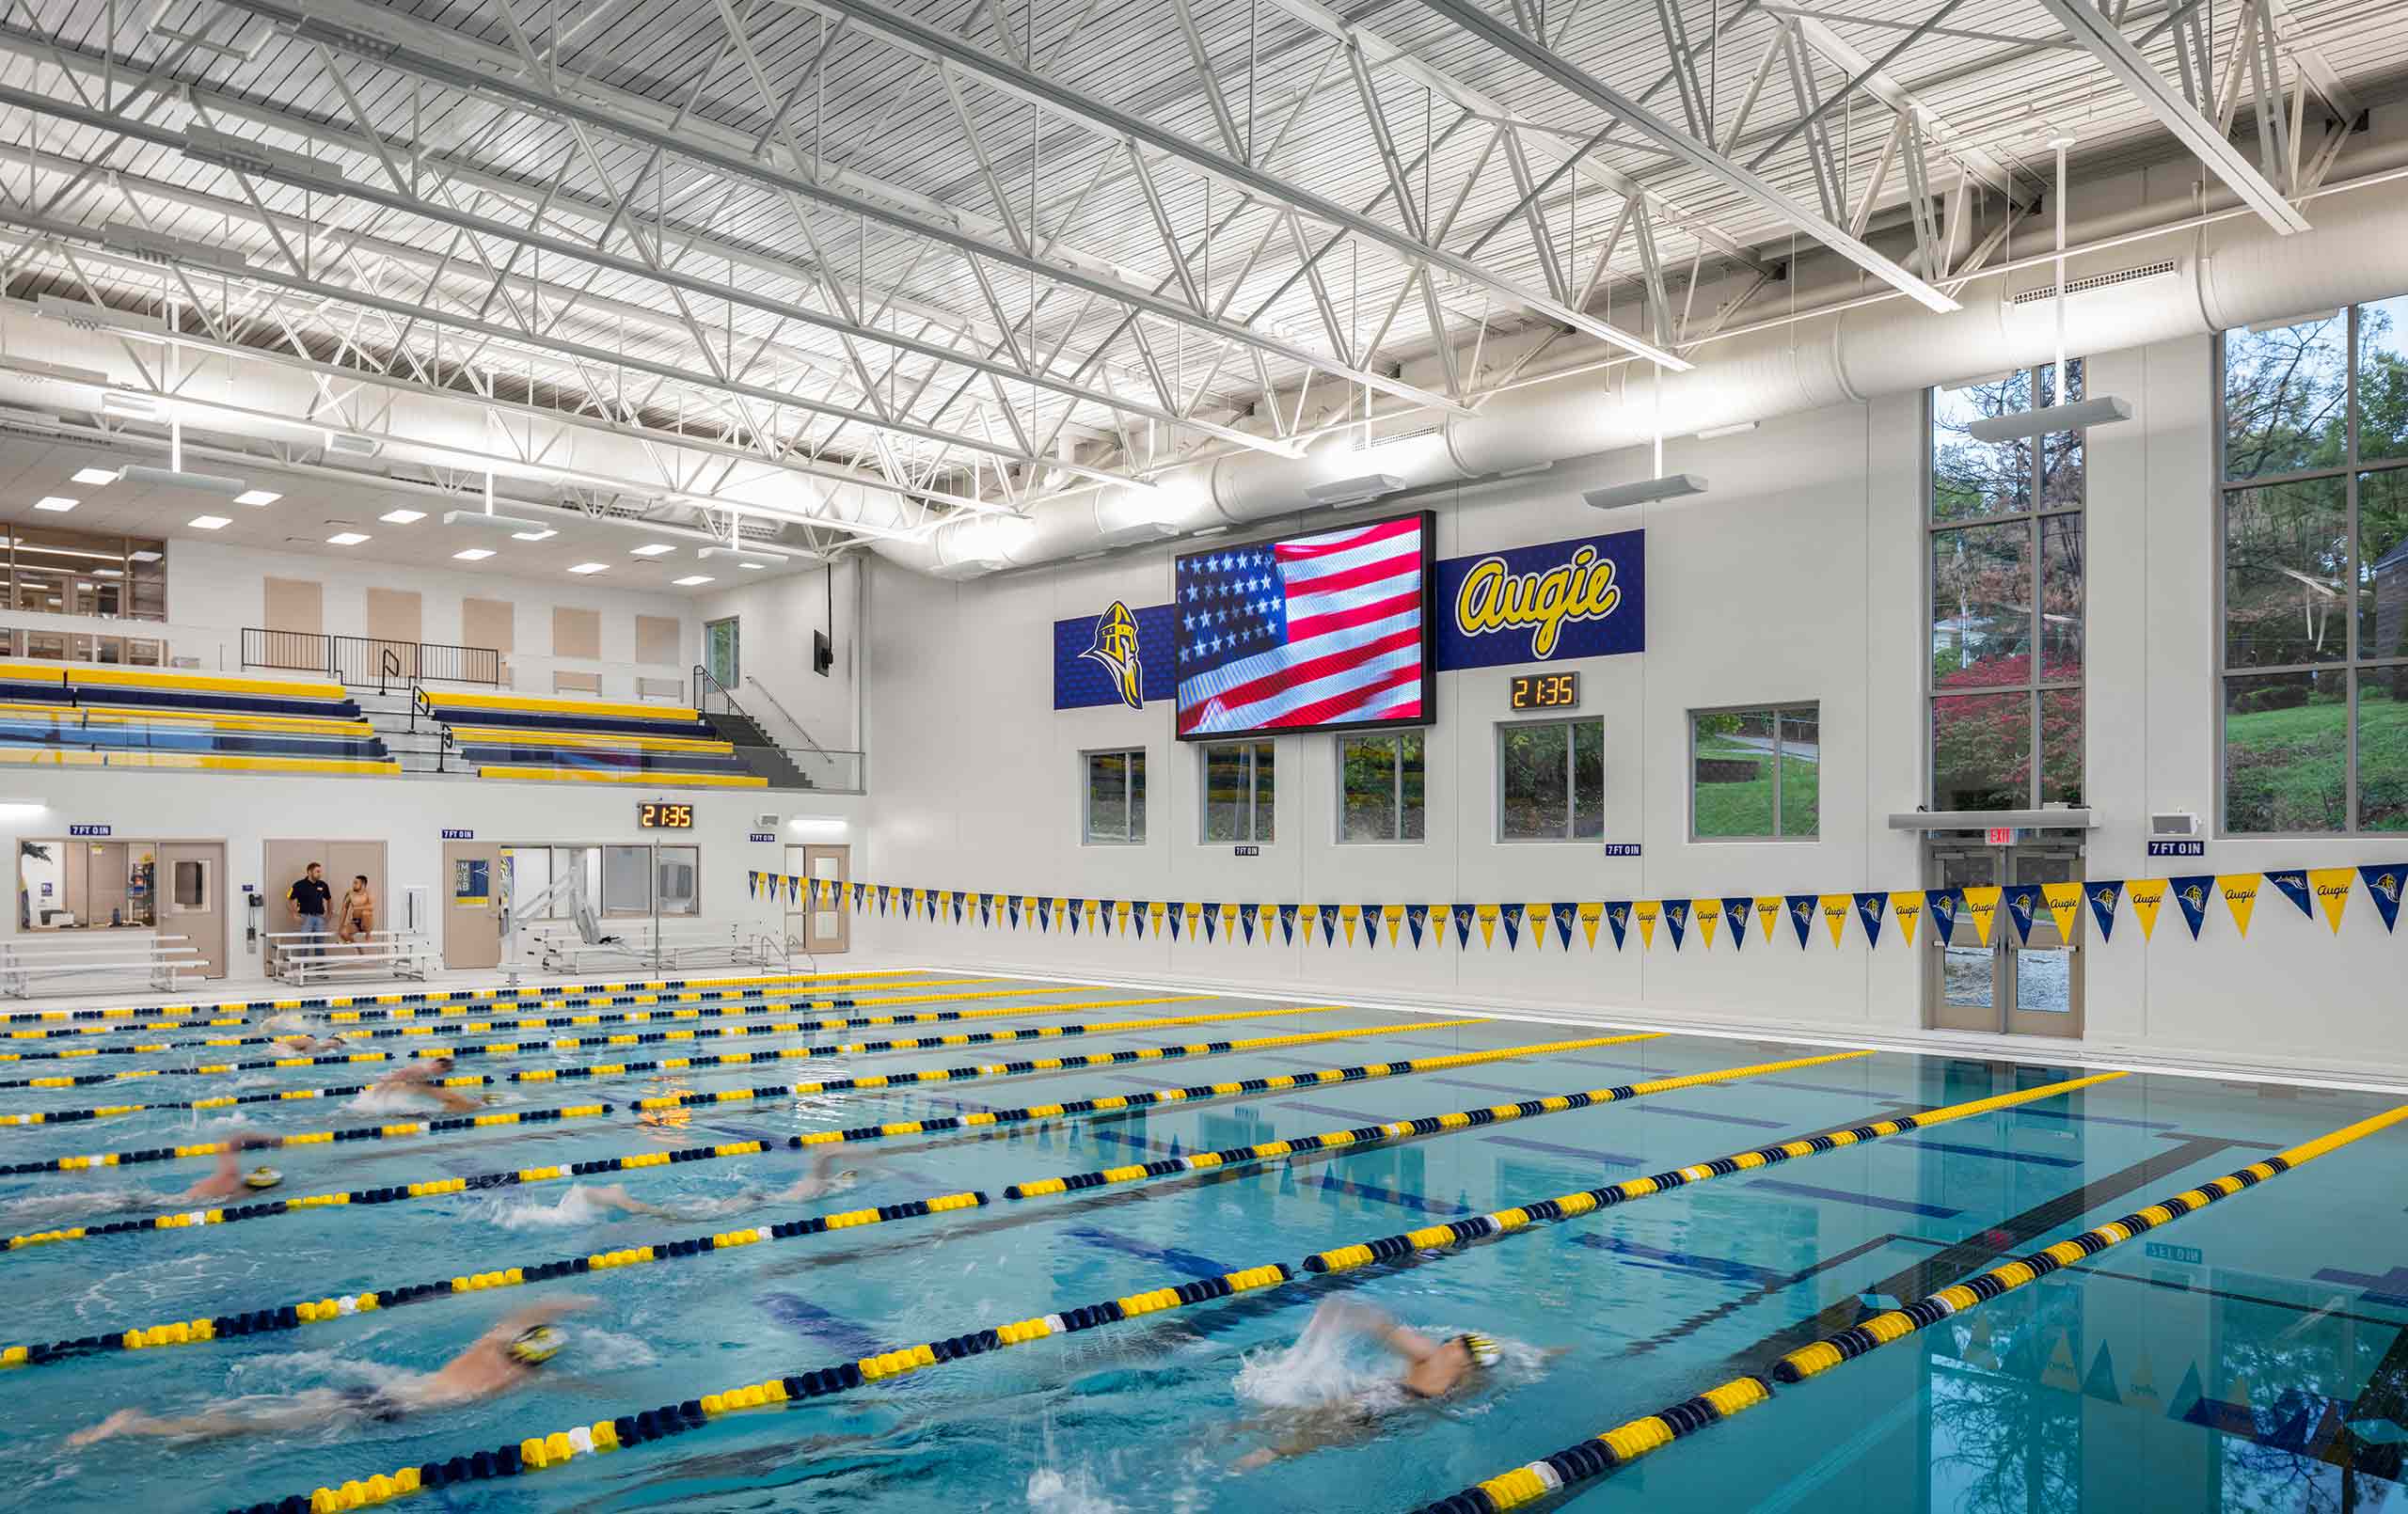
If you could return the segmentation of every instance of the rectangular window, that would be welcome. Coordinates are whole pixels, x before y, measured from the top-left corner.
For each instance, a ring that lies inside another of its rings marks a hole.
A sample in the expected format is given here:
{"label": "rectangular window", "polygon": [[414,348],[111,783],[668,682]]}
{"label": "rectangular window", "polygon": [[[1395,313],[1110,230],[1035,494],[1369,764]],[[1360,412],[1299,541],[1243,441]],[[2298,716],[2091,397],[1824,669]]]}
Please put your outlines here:
{"label": "rectangular window", "polygon": [[1692,712],[1690,808],[1692,839],[1814,839],[1819,832],[1819,705],[1810,704]]}
{"label": "rectangular window", "polygon": [[1603,840],[1604,833],[1604,742],[1601,719],[1591,718],[1499,724],[1499,840],[1504,842]]}
{"label": "rectangular window", "polygon": [[653,907],[651,849],[648,845],[611,845],[601,848],[601,887],[600,912],[607,916],[650,915]]}
{"label": "rectangular window", "polygon": [[1270,844],[1274,839],[1274,743],[1267,739],[1205,745],[1199,749],[1202,767],[1202,841],[1207,844]]}
{"label": "rectangular window", "polygon": [[660,916],[699,916],[699,848],[691,845],[665,845],[658,846],[655,867],[655,885]]}
{"label": "rectangular window", "polygon": [[[1931,803],[1940,810],[2008,810],[2083,800],[2082,765],[2086,440],[2081,433],[2052,434],[2034,441],[1982,442],[1969,433],[1973,421],[2060,403],[2053,364],[1930,395],[1928,566]],[[2084,366],[2068,362],[2067,402],[2083,398]]]}
{"label": "rectangular window", "polygon": [[1424,788],[1425,737],[1421,731],[1335,736],[1339,773],[1339,840],[1342,843],[1421,842],[1425,836]]}
{"label": "rectangular window", "polygon": [[2221,829],[2231,834],[2372,834],[2408,830],[2408,295],[2273,329],[2226,331],[2220,343],[2221,699]]}
{"label": "rectangular window", "polygon": [[1086,752],[1082,755],[1085,813],[1083,838],[1085,844],[1143,844],[1147,839],[1146,802],[1146,750],[1134,749]]}

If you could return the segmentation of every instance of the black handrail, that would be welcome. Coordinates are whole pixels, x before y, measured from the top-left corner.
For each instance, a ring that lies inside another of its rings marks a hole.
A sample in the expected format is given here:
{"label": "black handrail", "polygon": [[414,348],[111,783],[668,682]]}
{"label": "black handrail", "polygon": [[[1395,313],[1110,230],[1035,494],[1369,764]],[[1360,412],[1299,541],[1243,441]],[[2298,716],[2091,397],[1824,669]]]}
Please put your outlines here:
{"label": "black handrail", "polygon": [[244,667],[322,672],[350,686],[374,686],[383,693],[393,680],[404,678],[500,686],[503,680],[499,649],[390,639],[283,631],[246,627],[242,632],[242,661]]}

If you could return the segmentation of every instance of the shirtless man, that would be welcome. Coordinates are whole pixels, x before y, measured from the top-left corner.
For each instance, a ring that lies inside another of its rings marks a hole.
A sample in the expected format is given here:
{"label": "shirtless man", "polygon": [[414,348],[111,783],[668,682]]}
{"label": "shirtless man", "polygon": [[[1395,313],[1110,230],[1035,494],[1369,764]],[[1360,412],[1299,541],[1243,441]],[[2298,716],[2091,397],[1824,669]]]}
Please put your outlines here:
{"label": "shirtless man", "polygon": [[485,1400],[525,1386],[564,1342],[550,1321],[595,1306],[597,1299],[574,1295],[532,1304],[511,1313],[436,1372],[382,1385],[310,1389],[290,1395],[257,1396],[220,1402],[190,1416],[160,1417],[129,1408],[69,1437],[67,1444],[75,1448],[118,1436],[135,1435],[175,1439],[206,1439],[318,1430],[332,1427],[392,1422],[417,1412]]}
{"label": "shirtless man", "polygon": [[260,1166],[246,1174],[236,1159],[240,1152],[281,1144],[278,1141],[266,1136],[246,1134],[230,1141],[219,1154],[218,1165],[210,1176],[199,1179],[171,1201],[177,1205],[214,1203],[236,1196],[247,1190],[263,1191],[280,1185],[283,1175],[274,1167]]}
{"label": "shirtless man", "polygon": [[622,1183],[574,1190],[578,1201],[592,1210],[614,1210],[631,1215],[682,1221],[721,1217],[766,1205],[801,1203],[848,1190],[859,1182],[861,1175],[856,1169],[835,1170],[833,1152],[820,1153],[810,1175],[778,1191],[748,1189],[723,1199],[698,1201],[683,1205],[655,1205],[630,1196]]}
{"label": "shirtless man", "polygon": [[282,1174],[268,1165],[243,1171],[236,1158],[244,1151],[281,1144],[273,1138],[248,1133],[230,1141],[219,1154],[215,1171],[176,1193],[140,1188],[41,1194],[16,1200],[0,1206],[12,1223],[56,1220],[87,1224],[114,1214],[181,1210],[219,1204],[246,1191],[264,1191],[281,1185]]}
{"label": "shirtless man", "polygon": [[[1440,1342],[1409,1328],[1377,1308],[1349,1300],[1334,1299],[1322,1302],[1305,1331],[1305,1339],[1324,1332],[1351,1335],[1381,1346],[1402,1362],[1404,1368],[1394,1383],[1406,1400],[1443,1401],[1473,1385],[1504,1356],[1493,1338],[1467,1332]],[[1361,1440],[1374,1433],[1384,1409],[1376,1403],[1348,1399],[1307,1411],[1286,1426],[1288,1433],[1277,1444],[1254,1451],[1237,1462],[1238,1470],[1254,1470],[1284,1458]]]}
{"label": "shirtless man", "polygon": [[440,1086],[439,1080],[452,1073],[454,1060],[447,1053],[430,1056],[410,1062],[380,1077],[371,1086],[370,1093],[382,1092],[421,1096],[435,1099],[449,1112],[465,1112],[482,1108],[484,1101],[458,1091]]}

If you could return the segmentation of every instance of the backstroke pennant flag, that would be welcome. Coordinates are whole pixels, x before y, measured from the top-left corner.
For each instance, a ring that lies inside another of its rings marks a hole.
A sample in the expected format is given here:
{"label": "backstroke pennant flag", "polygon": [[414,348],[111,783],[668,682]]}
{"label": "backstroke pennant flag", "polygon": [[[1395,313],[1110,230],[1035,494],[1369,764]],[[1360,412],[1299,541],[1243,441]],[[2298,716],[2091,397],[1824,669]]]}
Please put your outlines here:
{"label": "backstroke pennant flag", "polygon": [[1007,923],[1010,929],[1017,931],[1020,927],[1023,901],[1022,896],[1014,895],[1006,895],[1005,900]]}
{"label": "backstroke pennant flag", "polygon": [[1224,938],[1235,941],[1238,936],[1238,920],[1244,907],[1234,904],[1224,904],[1222,907],[1222,932]]}
{"label": "backstroke pennant flag", "polygon": [[1524,915],[1524,906],[1520,904],[1506,904],[1497,907],[1499,923],[1504,926],[1510,951],[1518,948],[1521,922]]}
{"label": "backstroke pennant flag", "polygon": [[1351,947],[1354,941],[1354,934],[1361,912],[1359,905],[1347,904],[1339,907],[1339,915],[1346,942]]}
{"label": "backstroke pennant flag", "polygon": [[1256,915],[1253,907],[1249,906],[1241,909],[1239,913],[1239,921],[1242,927],[1244,940],[1247,944],[1253,943]]}
{"label": "backstroke pennant flag", "polygon": [[1848,893],[1822,894],[1818,898],[1818,907],[1824,919],[1835,948],[1842,944],[1847,920],[1853,908],[1853,899]]}
{"label": "backstroke pennant flag", "polygon": [[1807,947],[1811,938],[1811,930],[1817,906],[1817,896],[1813,894],[1793,894],[1785,896],[1784,907],[1794,926],[1801,949]]}
{"label": "backstroke pennant flag", "polygon": [[1423,945],[1424,932],[1429,918],[1430,907],[1425,904],[1413,904],[1404,907],[1406,923],[1415,947],[1418,949]]}
{"label": "backstroke pennant flag", "polygon": [[1278,915],[1284,944],[1292,944],[1294,940],[1299,907],[1293,904],[1283,904],[1278,907]]}
{"label": "backstroke pennant flag", "polygon": [[[1576,920],[1580,919],[1580,907],[1576,903],[1559,902],[1552,905],[1551,911],[1558,937],[1562,950],[1568,953],[1572,945]],[[1592,917],[1588,923],[1589,945],[1593,949],[1594,941],[1594,922]]]}
{"label": "backstroke pennant flag", "polygon": [[1729,924],[1731,937],[1735,951],[1743,950],[1751,919],[1756,901],[1751,896],[1729,896],[1721,901],[1724,914]]}
{"label": "backstroke pennant flag", "polygon": [[1206,941],[1209,943],[1214,940],[1221,906],[1216,902],[1203,902],[1201,918]]}
{"label": "backstroke pennant flag", "polygon": [[2305,916],[2313,919],[2316,912],[2312,890],[2305,871],[2301,869],[2267,871],[2263,875],[2265,881],[2272,884]]}
{"label": "backstroke pennant flag", "polygon": [[2358,870],[2366,888],[2388,932],[2394,930],[2404,891],[2408,891],[2408,863],[2361,865]]}
{"label": "backstroke pennant flag", "polygon": [[1642,948],[1652,948],[1656,923],[1660,911],[1660,905],[1655,901],[1641,901],[1635,904],[1634,908],[1642,940]]}
{"label": "backstroke pennant flag", "polygon": [[1609,923],[1615,949],[1619,952],[1624,949],[1627,928],[1630,923],[1630,907],[1628,901],[1610,901],[1603,904],[1601,911]]}
{"label": "backstroke pennant flag", "polygon": [[1925,907],[1925,898],[1924,890],[1893,891],[1889,896],[1890,910],[1898,926],[1905,944],[1909,947],[1913,945],[1919,922]]}
{"label": "backstroke pennant flag", "polygon": [[1278,917],[1279,906],[1266,903],[1257,907],[1259,918],[1259,928],[1262,938],[1267,945],[1270,941],[1275,922]]}
{"label": "backstroke pennant flag", "polygon": [[2354,879],[2353,870],[2347,867],[2310,870],[2308,876],[2313,897],[2322,907],[2332,932],[2337,936]]}
{"label": "backstroke pennant flag", "polygon": [[2160,908],[2167,896],[2170,880],[2163,878],[2129,880],[2126,886],[2126,891],[2143,929],[2145,941],[2153,938],[2153,927]]}
{"label": "backstroke pennant flag", "polygon": [[2103,943],[2111,940],[2119,900],[2124,887],[2122,880],[2092,880],[2084,885],[2084,892]]}
{"label": "backstroke pennant flag", "polygon": [[1662,901],[1664,920],[1670,930],[1673,947],[1676,953],[1681,949],[1688,921],[1690,903],[1689,899],[1668,899]]}
{"label": "backstroke pennant flag", "polygon": [[1773,939],[1777,922],[1785,913],[1782,896],[1768,895],[1756,897],[1755,910],[1763,939],[1768,943]]}
{"label": "backstroke pennant flag", "polygon": [[1300,903],[1296,907],[1301,930],[1308,946],[1315,927],[1320,919],[1321,906],[1308,903]]}
{"label": "backstroke pennant flag", "polygon": [[2242,936],[2245,938],[2261,885],[2261,874],[2251,873],[2217,875],[2216,885]]}
{"label": "backstroke pennant flag", "polygon": [[1493,949],[1494,937],[1500,913],[1499,907],[1493,904],[1480,904],[1473,907],[1473,911],[1479,924],[1484,946]]}
{"label": "backstroke pennant flag", "polygon": [[984,927],[990,927],[993,923],[993,904],[996,896],[990,893],[982,892],[977,895],[980,925]]}
{"label": "backstroke pennant flag", "polygon": [[1474,907],[1467,903],[1457,903],[1450,907],[1459,949],[1467,949],[1469,936],[1473,925]]}
{"label": "backstroke pennant flag", "polygon": [[1721,916],[1722,905],[1719,898],[1708,897],[1696,899],[1692,905],[1692,912],[1705,948],[1711,949]]}
{"label": "backstroke pennant flag", "polygon": [[[1401,926],[1405,911],[1405,907],[1394,903],[1381,906],[1381,918],[1385,924],[1387,936],[1392,948],[1398,945]],[[1418,945],[1418,935],[1417,931],[1415,943]]]}
{"label": "backstroke pennant flag", "polygon": [[1323,904],[1319,907],[1319,916],[1323,930],[1324,944],[1334,946],[1339,916],[1339,907],[1334,904]]}
{"label": "backstroke pennant flag", "polygon": [[[1543,949],[1545,943],[1547,926],[1553,917],[1549,907],[1543,903],[1529,903],[1525,906],[1527,923],[1531,934],[1534,947]],[[1568,949],[1569,943],[1567,936],[1563,945]]]}
{"label": "backstroke pennant flag", "polygon": [[2024,883],[2008,887],[2004,896],[2005,905],[2020,944],[2028,944],[2030,933],[2040,907],[2040,885]]}
{"label": "backstroke pennant flag", "polygon": [[1924,897],[1932,919],[1936,943],[1944,946],[1950,942],[1962,903],[1961,891],[1953,886],[1925,891]]}
{"label": "backstroke pennant flag", "polygon": [[2042,900],[2056,926],[2060,941],[2071,942],[2082,907],[2083,886],[2078,883],[2047,883],[2041,886]]}
{"label": "backstroke pennant flag", "polygon": [[1858,917],[1863,925],[1869,948],[1877,948],[1883,913],[1890,895],[1885,891],[1858,891],[1853,896]]}
{"label": "backstroke pennant flag", "polygon": [[2181,875],[2168,879],[2172,893],[2194,939],[2199,938],[2206,917],[2209,900],[2215,891],[2216,881],[2212,875]]}
{"label": "backstroke pennant flag", "polygon": [[958,925],[963,922],[966,897],[961,891],[954,891],[951,894],[951,901],[954,923]]}
{"label": "backstroke pennant flag", "polygon": [[1987,946],[1990,944],[1996,918],[2003,893],[2002,887],[1995,885],[1962,887],[1959,895],[1961,912],[1972,919],[1979,945]]}

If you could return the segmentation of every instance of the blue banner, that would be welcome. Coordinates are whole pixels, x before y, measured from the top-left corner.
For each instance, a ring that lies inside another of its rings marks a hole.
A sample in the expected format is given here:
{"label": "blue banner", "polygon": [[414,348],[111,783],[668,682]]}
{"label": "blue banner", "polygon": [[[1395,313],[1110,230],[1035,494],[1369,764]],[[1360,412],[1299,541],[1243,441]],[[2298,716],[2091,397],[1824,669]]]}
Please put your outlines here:
{"label": "blue banner", "polygon": [[[1440,671],[1643,652],[1645,640],[1643,530],[1632,529],[1437,561],[1429,600],[1435,639],[1434,667]],[[1174,605],[1133,608],[1117,600],[1099,613],[1054,622],[1054,709],[1060,710],[1172,700],[1176,695]]]}

